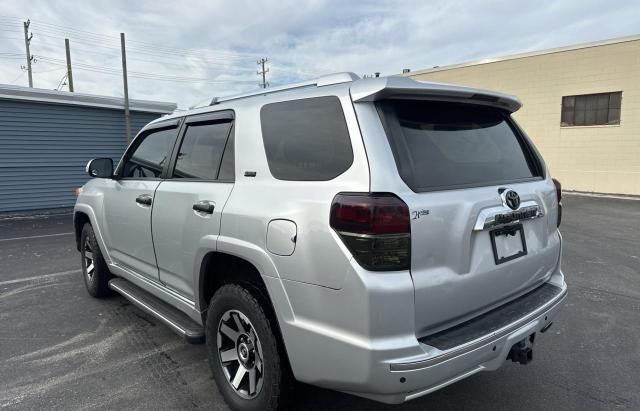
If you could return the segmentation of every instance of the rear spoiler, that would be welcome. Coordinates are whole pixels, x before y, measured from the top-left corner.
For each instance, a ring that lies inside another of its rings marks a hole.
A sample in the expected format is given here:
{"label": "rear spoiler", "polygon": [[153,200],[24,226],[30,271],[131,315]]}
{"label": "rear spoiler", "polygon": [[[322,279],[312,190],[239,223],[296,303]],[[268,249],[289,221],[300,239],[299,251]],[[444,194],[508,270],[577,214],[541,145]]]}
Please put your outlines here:
{"label": "rear spoiler", "polygon": [[478,104],[493,106],[505,109],[512,113],[521,108],[522,104],[518,98],[512,95],[486,90],[441,83],[418,81],[406,77],[393,76],[370,79],[356,80],[351,86],[351,97],[354,102],[370,102],[385,99],[424,99],[448,101],[465,101]]}

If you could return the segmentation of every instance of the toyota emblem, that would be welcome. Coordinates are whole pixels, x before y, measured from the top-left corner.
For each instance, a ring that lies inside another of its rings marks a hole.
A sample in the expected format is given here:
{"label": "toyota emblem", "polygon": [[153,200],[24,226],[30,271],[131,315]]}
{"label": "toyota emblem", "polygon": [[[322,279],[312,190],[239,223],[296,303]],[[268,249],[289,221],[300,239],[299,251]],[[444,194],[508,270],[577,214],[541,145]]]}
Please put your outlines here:
{"label": "toyota emblem", "polygon": [[514,210],[518,209],[520,205],[520,198],[517,192],[516,192],[512,190],[506,190],[503,195],[505,205],[511,209]]}

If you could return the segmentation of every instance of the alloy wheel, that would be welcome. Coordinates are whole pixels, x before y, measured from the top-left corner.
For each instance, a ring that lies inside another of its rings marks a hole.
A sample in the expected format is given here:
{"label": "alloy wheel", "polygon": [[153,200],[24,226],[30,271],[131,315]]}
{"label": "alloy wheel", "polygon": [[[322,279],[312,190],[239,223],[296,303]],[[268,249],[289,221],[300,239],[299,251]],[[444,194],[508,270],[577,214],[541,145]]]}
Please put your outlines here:
{"label": "alloy wheel", "polygon": [[95,267],[93,253],[88,237],[86,237],[84,242],[82,254],[86,271],[87,278],[92,281],[95,270]]}
{"label": "alloy wheel", "polygon": [[247,399],[255,398],[261,391],[264,379],[264,368],[262,347],[253,325],[245,315],[236,310],[228,310],[222,316],[218,325],[217,338],[217,343],[219,360],[226,379],[237,394],[241,397]]}

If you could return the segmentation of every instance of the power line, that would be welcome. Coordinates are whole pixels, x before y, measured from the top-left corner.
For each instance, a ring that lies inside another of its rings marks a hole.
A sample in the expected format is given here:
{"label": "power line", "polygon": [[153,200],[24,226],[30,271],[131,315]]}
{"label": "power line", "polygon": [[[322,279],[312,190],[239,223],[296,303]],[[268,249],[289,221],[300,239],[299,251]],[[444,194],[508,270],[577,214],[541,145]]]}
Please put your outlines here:
{"label": "power line", "polygon": [[[54,30],[71,32],[80,33],[84,36],[88,35],[97,38],[104,39],[110,41],[114,41],[115,35],[112,36],[99,33],[95,33],[66,26],[49,23],[39,21],[35,21],[40,25],[49,26],[50,30]],[[199,52],[202,50],[196,49],[169,47],[153,43],[136,40],[128,40],[128,43],[133,43],[151,47],[174,51],[179,50],[185,52]],[[257,53],[250,53],[232,52],[224,50],[217,50],[216,53],[226,54],[230,56],[244,57],[254,59],[257,55]]]}
{"label": "power line", "polygon": [[[164,66],[171,66],[183,68],[188,65],[184,64],[176,63],[175,58],[167,59],[171,61],[164,60],[162,57],[159,59],[146,59],[128,55],[126,59],[136,61],[161,64]],[[117,58],[118,51],[114,48],[112,52],[108,52],[92,50],[85,48],[78,47],[74,45],[74,50],[83,52],[81,54],[90,54],[97,55],[105,57]],[[247,68],[236,67],[231,70],[238,71],[253,71],[253,69]],[[229,69],[225,67],[225,71]]]}
{"label": "power line", "polygon": [[[177,57],[191,57],[199,59],[210,64],[218,64],[228,65],[234,63],[227,59],[207,57],[206,56],[188,55],[184,55],[157,50],[151,51],[148,49],[140,49],[129,46],[129,50],[137,53],[174,59]],[[104,44],[86,39],[69,37],[76,42],[94,46],[97,45],[103,48],[117,50],[119,50],[119,47]],[[65,38],[57,35],[55,36],[38,32],[39,36],[57,39],[62,39]]]}
{"label": "power line", "polygon": [[[58,37],[63,37],[67,35],[73,34],[88,42],[97,43],[114,47],[119,45],[114,34],[113,36],[96,33],[44,22],[37,20],[32,21],[38,25],[38,32],[42,32],[46,33],[50,36],[54,35]],[[213,51],[207,50],[173,47],[141,41],[129,40],[128,43],[135,43],[127,48],[132,49],[146,49],[151,48],[155,51],[162,53],[179,54],[189,54],[207,57],[207,55]],[[212,50],[216,53],[215,58],[236,59],[254,59],[257,54],[251,53],[232,52],[225,50]]]}
{"label": "power line", "polygon": [[[198,59],[211,65],[218,65],[227,68],[232,64],[244,59],[252,58],[254,57],[244,57],[239,55],[226,52],[220,52],[219,55],[212,55],[207,51],[188,49],[168,48],[148,43],[140,43],[149,45],[149,47],[135,46],[129,46],[128,49],[137,53],[144,54],[156,57],[175,60],[176,56]],[[115,51],[120,49],[119,44],[116,44],[112,38],[99,38],[83,37],[77,38],[70,36],[74,41],[93,46],[97,46]],[[38,36],[53,39],[61,39],[66,38],[58,31],[51,31],[50,29],[37,27]]]}
{"label": "power line", "polygon": [[[155,59],[151,58],[147,59],[134,56],[128,56],[128,60],[140,61],[140,62],[161,64],[164,66],[170,66],[182,68],[189,67],[189,65],[187,64],[176,63],[177,59],[173,56],[159,56],[159,59]],[[107,48],[103,47],[99,50],[74,46],[74,50],[83,52],[81,54],[90,54],[109,58],[118,59],[119,48]],[[219,68],[228,71],[253,71],[253,69],[245,67],[230,67],[230,64],[222,63],[209,63],[203,60],[203,63],[207,63],[207,67],[215,69]],[[47,51],[57,51],[57,49],[49,44],[40,44],[39,48],[46,52]],[[24,57],[24,53],[15,53],[18,58],[23,59]],[[37,37],[43,37],[39,32]],[[55,38],[48,36],[44,35],[46,37]],[[177,60],[181,62],[185,60]],[[19,40],[23,40],[21,37]],[[14,53],[11,53],[12,57]]]}
{"label": "power line", "polygon": [[39,74],[53,72],[59,71],[64,69],[60,67],[56,67],[58,68],[47,70],[43,70],[33,71],[34,74]]}
{"label": "power line", "polygon": [[57,87],[54,89],[59,91],[61,87],[61,86],[66,85],[65,79],[66,80],[68,76],[68,73],[65,73],[59,82]]}
{"label": "power line", "polygon": [[[132,56],[126,56],[129,60],[185,68],[198,67],[202,64],[207,69],[241,72],[252,70],[248,67],[238,67],[238,63],[255,58],[256,54],[248,52],[238,52],[226,50],[199,49],[174,47],[142,41],[128,40],[127,48]],[[35,29],[38,40],[38,50],[56,52],[51,40],[73,39],[76,52],[96,54],[116,58],[116,52],[121,51],[115,35],[91,32],[72,27],[35,20],[30,22],[31,28]],[[139,79],[183,83],[242,84],[252,84],[252,81],[245,80],[223,79],[154,73],[143,71],[129,71],[128,76]],[[110,75],[122,75],[122,69],[78,61],[74,61],[74,69]],[[38,61],[58,67],[52,70],[39,71],[36,73],[60,70],[67,66],[67,61],[39,54],[30,56],[32,62]],[[0,31],[15,32],[17,23],[22,22],[20,18],[9,16],[0,16]],[[259,61],[262,70],[257,73],[262,77],[261,87],[267,87],[266,74],[270,69],[264,66],[268,60],[262,57]],[[0,58],[9,59],[23,58],[20,53],[0,53]],[[75,47],[75,42],[86,47]],[[297,71],[283,67],[282,70]],[[184,64],[176,64],[177,60]],[[21,73],[15,81],[25,73]]]}
{"label": "power line", "polygon": [[27,71],[22,70],[20,74],[12,81],[8,84],[13,84],[23,76],[26,72]]}
{"label": "power line", "polygon": [[[144,78],[147,79],[167,81],[188,82],[226,83],[253,83],[252,81],[232,80],[218,80],[207,78],[199,78],[152,73],[132,71],[127,72],[130,77]],[[74,68],[82,70],[97,72],[107,74],[121,75],[122,73],[121,69],[109,67],[98,66],[75,61],[74,64]],[[45,56],[37,55],[36,58],[45,63],[55,65],[66,67],[66,61]]]}

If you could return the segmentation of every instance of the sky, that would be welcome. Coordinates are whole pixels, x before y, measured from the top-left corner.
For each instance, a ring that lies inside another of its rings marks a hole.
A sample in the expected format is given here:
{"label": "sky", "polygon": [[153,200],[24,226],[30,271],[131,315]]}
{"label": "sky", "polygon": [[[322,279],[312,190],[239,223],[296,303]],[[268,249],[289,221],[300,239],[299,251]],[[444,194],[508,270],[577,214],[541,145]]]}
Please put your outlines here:
{"label": "sky", "polygon": [[378,72],[382,75],[398,74],[405,68],[416,70],[481,59],[631,35],[640,34],[640,1],[574,0],[558,1],[389,0],[341,1],[320,0],[204,1],[112,0],[108,1],[0,0],[0,83],[27,86],[29,81],[21,66],[26,65],[23,22],[30,19],[31,52],[34,56],[33,73],[34,87],[67,90],[62,81],[66,71],[64,39],[69,37],[75,92],[115,96],[123,96],[119,33],[126,33],[129,98],[173,102],[185,108],[214,96],[226,96],[258,88],[257,59],[268,58],[267,80],[272,87],[340,71],[351,71],[363,76]]}

